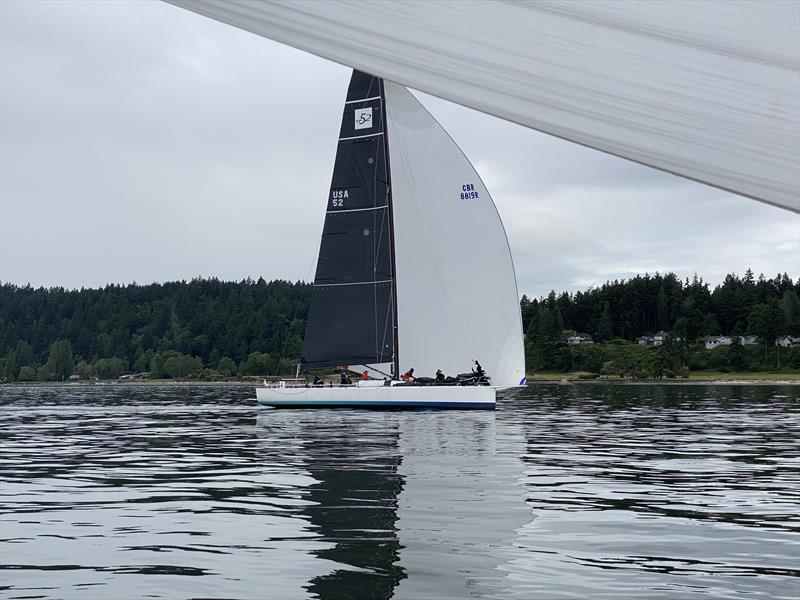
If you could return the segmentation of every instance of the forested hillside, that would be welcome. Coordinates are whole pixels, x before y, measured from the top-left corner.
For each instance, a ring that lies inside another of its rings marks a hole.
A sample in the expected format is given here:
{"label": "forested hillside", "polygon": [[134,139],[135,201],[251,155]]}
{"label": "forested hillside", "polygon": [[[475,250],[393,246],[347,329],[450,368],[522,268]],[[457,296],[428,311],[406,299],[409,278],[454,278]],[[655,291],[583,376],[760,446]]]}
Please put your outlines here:
{"label": "forested hillside", "polygon": [[[152,377],[221,377],[289,373],[300,356],[311,286],[301,282],[250,280],[229,283],[210,278],[191,281],[144,285],[111,285],[101,289],[30,288],[6,284],[0,285],[0,380],[60,380],[70,376],[115,378],[123,374],[149,372]],[[771,279],[756,277],[748,270],[742,278],[731,275],[713,289],[699,278],[682,281],[672,274],[639,276],[573,294],[563,293],[521,302],[528,370],[576,370],[616,372],[624,375],[659,376],[685,369],[725,368],[758,370],[800,366],[800,349],[788,349],[782,357],[773,346],[778,335],[800,336],[800,285],[784,274]],[[703,335],[759,335],[759,347],[707,350],[694,344]],[[660,349],[637,347],[637,337],[662,330],[671,333],[673,342]],[[568,347],[563,336],[566,329],[589,334],[595,343],[590,346]]]}
{"label": "forested hillside", "polygon": [[[682,281],[673,274],[637,276],[629,280],[608,282],[602,286],[573,294],[552,292],[545,298],[531,300],[523,296],[521,305],[526,338],[527,367],[529,371],[547,370],[562,371],[577,369],[599,372],[608,360],[639,361],[638,367],[646,373],[655,357],[650,348],[625,348],[623,341],[634,342],[642,335],[663,331],[670,333],[674,343],[667,348],[674,356],[664,362],[693,369],[763,370],[793,364],[781,359],[774,349],[775,338],[782,335],[800,336],[800,280],[796,283],[785,274],[769,279],[747,270],[744,276],[728,275],[721,284],[712,288],[699,277]],[[727,347],[705,352],[695,346],[700,337],[714,335],[742,336],[746,334],[758,335],[760,348],[747,348],[745,358],[729,360]],[[595,342],[613,342],[612,347],[567,348],[563,338],[564,329],[591,334]],[[628,375],[635,373],[637,368],[635,364],[627,370]],[[784,357],[796,360],[794,351]],[[678,369],[670,368],[665,371],[672,373]]]}
{"label": "forested hillside", "polygon": [[261,375],[274,372],[282,355],[284,370],[300,355],[311,285],[298,282],[252,280],[225,282],[214,279],[199,279],[188,282],[142,285],[111,285],[101,289],[66,290],[62,288],[36,289],[5,284],[0,287],[0,357],[4,357],[0,375],[10,379],[57,379],[76,373],[82,376],[116,377],[124,373],[151,371],[154,377],[183,377],[196,374],[206,368],[217,370],[223,375],[248,374]]}
{"label": "forested hillside", "polygon": [[690,339],[705,335],[720,335],[752,333],[770,335],[763,325],[757,325],[751,312],[757,307],[756,312],[767,310],[772,318],[768,319],[776,329],[784,329],[792,335],[800,335],[800,279],[796,284],[785,273],[769,280],[762,275],[757,278],[748,269],[744,276],[728,275],[722,284],[712,289],[698,277],[682,281],[673,274],[637,276],[629,280],[613,281],[587,291],[573,294],[551,292],[546,299],[530,300],[524,296],[522,302],[523,320],[527,327],[539,317],[546,318],[540,309],[545,307],[556,320],[556,328],[595,333],[606,340],[616,337],[632,340],[646,333],[673,330],[680,318]]}

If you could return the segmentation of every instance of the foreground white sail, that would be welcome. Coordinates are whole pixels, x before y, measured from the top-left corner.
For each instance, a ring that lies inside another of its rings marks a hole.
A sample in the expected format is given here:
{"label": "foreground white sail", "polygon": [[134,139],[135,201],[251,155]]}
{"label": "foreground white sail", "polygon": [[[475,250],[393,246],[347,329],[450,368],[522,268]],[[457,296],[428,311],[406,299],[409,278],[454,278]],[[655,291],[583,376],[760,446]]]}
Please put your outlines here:
{"label": "foreground white sail", "polygon": [[344,0],[273,0],[265,3],[246,0],[166,0],[187,9],[333,60],[547,133],[800,213],[800,27],[800,3],[792,0],[702,0],[678,2],[671,0],[603,0],[518,2],[431,0],[360,2]]}
{"label": "foreground white sail", "polygon": [[[333,369],[366,370],[380,381],[365,381],[356,386],[297,386],[283,382],[256,390],[261,404],[284,406],[494,408],[496,390],[525,384],[521,315],[511,254],[501,219],[486,188],[465,156],[428,112],[405,88],[357,71],[352,76],[345,103],[304,342],[302,366],[304,370]],[[482,363],[477,377],[456,376],[471,371],[474,359]],[[414,369],[416,382],[399,382],[399,374]],[[431,378],[438,370],[448,374],[434,382]],[[494,379],[489,386],[482,369]]]}

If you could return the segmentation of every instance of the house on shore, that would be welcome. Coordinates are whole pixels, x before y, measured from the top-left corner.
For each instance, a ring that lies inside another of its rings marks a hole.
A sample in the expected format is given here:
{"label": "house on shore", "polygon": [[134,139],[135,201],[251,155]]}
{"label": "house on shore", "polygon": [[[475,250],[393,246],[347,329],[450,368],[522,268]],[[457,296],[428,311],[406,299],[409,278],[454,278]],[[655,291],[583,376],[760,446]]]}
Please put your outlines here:
{"label": "house on shore", "polygon": [[591,335],[583,333],[574,332],[570,332],[565,337],[567,345],[573,345],[592,344],[594,343]]}
{"label": "house on shore", "polygon": [[700,338],[706,349],[710,350],[722,346],[730,346],[733,342],[733,338],[730,336],[707,336]]}
{"label": "house on shore", "polygon": [[660,331],[652,336],[641,336],[638,340],[638,345],[649,346],[659,346],[663,345],[669,336],[669,333],[664,331]]}
{"label": "house on shore", "polygon": [[700,339],[706,349],[713,349],[720,346],[731,346],[737,339],[742,346],[756,345],[758,342],[758,337],[754,335],[746,335],[744,336],[706,336]]}
{"label": "house on shore", "polygon": [[784,347],[784,348],[800,346],[800,337],[787,336],[780,336],[776,339],[775,344],[777,346]]}

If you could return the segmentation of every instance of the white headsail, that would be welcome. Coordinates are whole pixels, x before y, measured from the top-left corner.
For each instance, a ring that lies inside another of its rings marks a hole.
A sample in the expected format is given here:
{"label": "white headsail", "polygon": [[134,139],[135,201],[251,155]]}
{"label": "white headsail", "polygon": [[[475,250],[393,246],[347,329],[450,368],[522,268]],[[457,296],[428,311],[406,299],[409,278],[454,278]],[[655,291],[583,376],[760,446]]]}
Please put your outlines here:
{"label": "white headsail", "polygon": [[468,371],[476,358],[493,378],[493,385],[508,386],[518,385],[525,376],[523,339],[517,287],[511,255],[503,225],[492,199],[474,168],[446,132],[405,87],[386,81],[385,88],[389,165],[391,172],[397,290],[397,316],[400,372],[413,367],[417,374],[428,375],[441,368],[449,375]]}
{"label": "white headsail", "polygon": [[330,0],[272,0],[264,3],[245,0],[166,0],[187,9],[375,75],[597,149],[800,213],[800,2],[788,0],[698,0],[686,3],[669,0],[602,0],[521,2],[432,0],[406,0],[402,2]]}

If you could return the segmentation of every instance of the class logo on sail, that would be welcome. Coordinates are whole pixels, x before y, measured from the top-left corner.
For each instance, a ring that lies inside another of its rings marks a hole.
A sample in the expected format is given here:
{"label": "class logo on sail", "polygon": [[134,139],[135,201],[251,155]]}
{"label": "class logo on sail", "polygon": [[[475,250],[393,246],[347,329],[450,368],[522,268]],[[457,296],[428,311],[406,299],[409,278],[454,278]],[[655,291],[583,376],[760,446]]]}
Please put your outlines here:
{"label": "class logo on sail", "polygon": [[356,130],[363,129],[372,128],[372,107],[368,107],[366,108],[355,109],[354,116],[355,120],[354,127]]}

